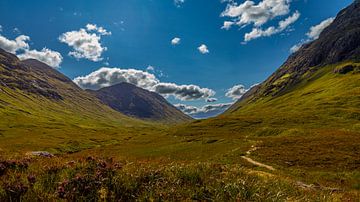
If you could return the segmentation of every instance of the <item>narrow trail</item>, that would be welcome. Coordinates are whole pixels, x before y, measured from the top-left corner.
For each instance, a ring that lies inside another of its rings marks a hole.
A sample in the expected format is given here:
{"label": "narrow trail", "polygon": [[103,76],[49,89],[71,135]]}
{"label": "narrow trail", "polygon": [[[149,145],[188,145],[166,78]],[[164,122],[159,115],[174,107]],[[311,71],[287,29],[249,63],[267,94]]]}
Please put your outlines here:
{"label": "narrow trail", "polygon": [[[295,184],[297,186],[304,189],[320,190],[334,192],[338,192],[342,190],[338,188],[325,187],[325,186],[311,184],[307,184],[301,181],[296,181]],[[256,166],[265,168],[271,171],[275,171],[276,169],[273,167],[260,162],[254,160],[250,158],[251,153],[259,149],[254,145],[252,145],[250,150],[247,151],[245,156],[242,156],[242,158],[246,160],[248,162]]]}
{"label": "narrow trail", "polygon": [[244,159],[248,162],[259,167],[262,167],[272,171],[273,171],[277,170],[273,167],[269,165],[267,165],[265,164],[254,160],[249,157],[250,156],[252,152],[256,151],[258,148],[253,145],[252,145],[251,149],[247,151],[245,156],[242,156],[243,160]]}

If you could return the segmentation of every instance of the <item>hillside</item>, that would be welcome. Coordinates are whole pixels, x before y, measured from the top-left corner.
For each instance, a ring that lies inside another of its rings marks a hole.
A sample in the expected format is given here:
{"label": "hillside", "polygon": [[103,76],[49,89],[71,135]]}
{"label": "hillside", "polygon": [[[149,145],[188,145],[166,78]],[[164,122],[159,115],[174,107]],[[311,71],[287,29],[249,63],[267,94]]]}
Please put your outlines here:
{"label": "hillside", "polygon": [[115,110],[132,117],[148,120],[166,122],[170,122],[174,123],[178,122],[189,121],[192,119],[183,113],[171,104],[164,98],[157,93],[151,92],[128,83],[121,83],[116,85],[108,87],[103,88],[95,91],[89,90],[90,94],[91,93],[104,103],[106,104]]}
{"label": "hillside", "polygon": [[[86,148],[100,143],[94,141],[99,137],[105,142],[115,138],[110,136],[120,133],[128,134],[131,131],[135,132],[139,130],[143,127],[147,127],[147,124],[137,120],[129,118],[113,110],[99,101],[89,93],[81,89],[69,79],[54,69],[41,62],[34,60],[29,60],[21,61],[15,56],[0,49],[0,115],[2,118],[0,121],[0,150],[10,149],[6,145],[14,143],[15,148],[10,148],[15,150],[44,149],[49,146],[57,145],[57,151],[68,150],[72,150],[75,146],[80,148],[84,147]],[[24,139],[24,135],[32,137]],[[133,129],[135,125],[138,129]]]}
{"label": "hillside", "polygon": [[[360,1],[356,1],[347,8],[341,11],[331,25],[320,35],[319,39],[305,45],[288,59],[279,69],[260,85],[250,90],[224,114],[212,119],[199,121],[174,129],[174,135],[190,138],[194,141],[209,141],[218,143],[212,149],[220,151],[221,146],[231,148],[232,141],[239,141],[237,149],[234,145],[234,151],[241,152],[245,155],[245,145],[255,148],[251,155],[256,160],[265,164],[274,166],[278,169],[287,174],[311,183],[316,183],[346,187],[350,189],[358,189],[358,183],[360,155],[360,37]],[[341,171],[342,177],[336,178]]]}
{"label": "hillside", "polygon": [[309,78],[317,72],[320,69],[327,65],[340,63],[346,61],[360,61],[360,1],[356,1],[348,7],[340,11],[333,23],[322,32],[318,39],[302,46],[298,51],[291,55],[285,63],[267,79],[260,85],[251,90],[240,99],[229,111],[236,111],[240,104],[247,102],[244,100],[251,101],[267,96],[275,96],[280,95],[292,90],[294,86]]}

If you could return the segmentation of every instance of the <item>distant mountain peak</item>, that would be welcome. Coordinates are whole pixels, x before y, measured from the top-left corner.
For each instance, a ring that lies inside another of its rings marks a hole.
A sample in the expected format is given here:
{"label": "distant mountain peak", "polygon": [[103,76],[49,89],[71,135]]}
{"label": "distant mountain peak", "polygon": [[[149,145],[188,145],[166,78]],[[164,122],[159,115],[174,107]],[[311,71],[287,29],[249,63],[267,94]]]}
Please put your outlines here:
{"label": "distant mountain peak", "polygon": [[142,119],[159,121],[170,122],[181,122],[191,120],[191,118],[182,112],[172,105],[164,98],[160,95],[156,93],[140,88],[135,85],[126,82],[122,82],[117,84],[94,91],[95,90],[88,90],[93,94],[105,104],[116,110],[129,116],[130,116]]}

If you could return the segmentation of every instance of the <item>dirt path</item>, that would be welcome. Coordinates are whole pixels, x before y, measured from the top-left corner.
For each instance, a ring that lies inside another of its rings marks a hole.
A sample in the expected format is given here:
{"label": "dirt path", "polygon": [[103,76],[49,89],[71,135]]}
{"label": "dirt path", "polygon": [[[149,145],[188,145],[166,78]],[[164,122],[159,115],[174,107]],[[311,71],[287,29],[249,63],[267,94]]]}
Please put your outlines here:
{"label": "dirt path", "polygon": [[259,167],[262,167],[272,171],[273,171],[277,170],[273,167],[269,165],[264,164],[260,162],[254,160],[249,157],[250,156],[252,152],[256,151],[258,148],[253,145],[250,150],[247,151],[245,156],[242,156],[242,158],[246,160],[248,162]]}
{"label": "dirt path", "polygon": [[[252,152],[256,151],[259,148],[253,145],[252,145],[250,150],[247,151],[245,156],[242,156],[242,158],[246,160],[248,162],[256,166],[265,168],[269,170],[273,171],[277,170],[273,167],[265,164],[254,160],[249,157],[250,156]],[[342,190],[341,189],[328,187],[322,186],[321,185],[307,184],[301,181],[296,181],[295,184],[297,186],[304,189],[322,190],[334,192],[338,192]]]}

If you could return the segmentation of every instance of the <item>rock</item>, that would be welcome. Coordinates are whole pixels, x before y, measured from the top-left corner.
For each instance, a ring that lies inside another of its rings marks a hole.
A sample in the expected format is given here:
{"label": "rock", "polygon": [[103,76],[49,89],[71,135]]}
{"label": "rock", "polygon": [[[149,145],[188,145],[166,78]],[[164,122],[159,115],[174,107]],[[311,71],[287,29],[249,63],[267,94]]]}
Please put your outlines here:
{"label": "rock", "polygon": [[27,155],[30,156],[36,156],[50,158],[54,157],[54,155],[46,151],[34,151],[32,152],[28,152]]}
{"label": "rock", "polygon": [[355,70],[356,67],[352,65],[345,65],[345,66],[337,68],[334,70],[334,73],[342,74],[346,74]]}

